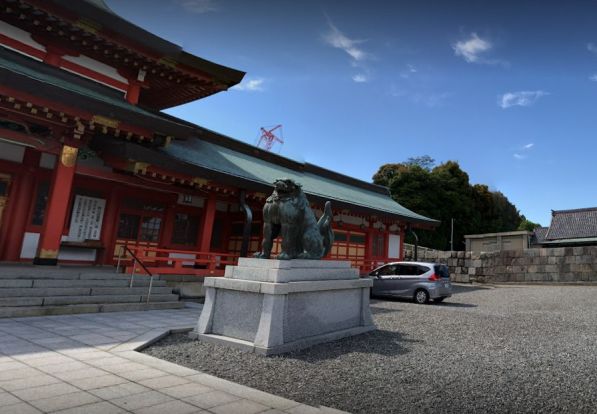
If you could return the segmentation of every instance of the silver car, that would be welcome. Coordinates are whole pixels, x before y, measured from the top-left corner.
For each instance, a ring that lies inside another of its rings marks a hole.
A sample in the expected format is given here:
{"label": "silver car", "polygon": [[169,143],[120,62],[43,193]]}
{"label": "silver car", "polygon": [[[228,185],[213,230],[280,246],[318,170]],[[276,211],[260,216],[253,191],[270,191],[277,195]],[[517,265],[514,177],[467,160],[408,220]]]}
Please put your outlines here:
{"label": "silver car", "polygon": [[450,281],[449,269],[446,265],[436,263],[414,262],[394,262],[383,265],[374,270],[369,274],[373,280],[373,286],[371,292],[371,296],[384,295],[389,295],[412,299],[416,303],[423,304],[428,303],[431,298],[435,302],[441,302],[446,298],[452,296],[452,285]]}

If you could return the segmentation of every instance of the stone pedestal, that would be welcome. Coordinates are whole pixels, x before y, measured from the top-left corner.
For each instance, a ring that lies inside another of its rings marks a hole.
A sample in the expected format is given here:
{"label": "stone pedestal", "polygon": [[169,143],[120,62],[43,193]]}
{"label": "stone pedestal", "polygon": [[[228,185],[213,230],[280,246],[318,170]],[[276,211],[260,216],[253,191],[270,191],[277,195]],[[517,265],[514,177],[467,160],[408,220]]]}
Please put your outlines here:
{"label": "stone pedestal", "polygon": [[293,260],[288,261],[241,258],[238,266],[228,266],[224,278],[205,278],[206,298],[196,331],[192,335],[204,341],[229,345],[247,351],[267,355],[291,351],[376,329],[371,316],[369,305],[369,290],[372,285],[372,280],[359,278],[358,271],[350,267],[350,263],[345,261]]}

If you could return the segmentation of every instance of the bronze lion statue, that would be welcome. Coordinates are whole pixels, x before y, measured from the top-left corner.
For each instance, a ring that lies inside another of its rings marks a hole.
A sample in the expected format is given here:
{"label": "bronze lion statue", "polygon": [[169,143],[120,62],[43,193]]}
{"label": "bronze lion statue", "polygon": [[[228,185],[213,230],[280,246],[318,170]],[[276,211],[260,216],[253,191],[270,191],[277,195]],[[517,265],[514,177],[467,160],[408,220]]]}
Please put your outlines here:
{"label": "bronze lion statue", "polygon": [[278,236],[282,237],[281,251],[276,258],[280,260],[301,259],[320,259],[330,251],[334,236],[331,226],[333,216],[331,209],[331,203],[327,200],[322,217],[317,221],[300,184],[286,178],[275,180],[273,193],[267,199],[263,209],[263,231],[262,250],[253,257],[270,259],[273,242]]}

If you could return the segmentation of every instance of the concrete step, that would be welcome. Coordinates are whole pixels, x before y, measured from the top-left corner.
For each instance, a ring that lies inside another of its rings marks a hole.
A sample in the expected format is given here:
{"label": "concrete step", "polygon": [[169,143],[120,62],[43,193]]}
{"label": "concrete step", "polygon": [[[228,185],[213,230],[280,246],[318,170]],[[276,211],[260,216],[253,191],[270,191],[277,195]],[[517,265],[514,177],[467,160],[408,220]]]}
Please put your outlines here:
{"label": "concrete step", "polygon": [[0,308],[5,307],[17,307],[38,306],[43,306],[44,297],[10,297],[6,298],[4,297],[0,299]]}
{"label": "concrete step", "polygon": [[59,272],[49,272],[41,270],[36,273],[35,271],[30,271],[25,273],[21,273],[7,272],[0,268],[0,280],[7,279],[51,279],[72,280],[79,279],[79,273]]}
{"label": "concrete step", "polygon": [[[58,296],[83,296],[91,294],[91,288],[0,288],[0,298],[21,297],[35,297]],[[118,290],[122,295],[123,291],[129,292],[125,287]],[[137,292],[130,292],[132,294]]]}
{"label": "concrete step", "polygon": [[[97,304],[120,303],[137,303],[146,301],[146,295],[122,295],[106,295],[84,296],[65,296],[47,297],[43,298],[43,305],[46,306],[60,305],[79,304]],[[178,295],[170,294],[152,294],[150,298],[150,302],[171,302],[178,301],[179,299]],[[13,305],[16,306],[25,306],[23,305]],[[33,298],[25,298],[29,300]],[[17,299],[24,299],[22,298],[14,298]]]}
{"label": "concrete step", "polygon": [[121,273],[115,273],[114,271],[108,272],[78,272],[56,271],[54,270],[48,271],[43,268],[39,269],[30,270],[26,272],[21,272],[5,271],[0,266],[0,279],[51,279],[74,280],[94,280],[117,279],[131,276]]}
{"label": "concrete step", "polygon": [[94,313],[104,312],[139,311],[169,309],[179,309],[185,306],[184,302],[152,302],[148,303],[122,303],[100,304],[85,304],[57,306],[40,306],[18,307],[0,307],[0,318],[26,317],[33,316],[61,315],[66,314]]}
{"label": "concrete step", "polygon": [[[103,280],[118,279],[130,277],[130,274],[116,273],[114,268],[104,268],[98,271],[81,268],[50,268],[42,266],[4,267],[0,266],[0,280],[7,279],[49,279],[72,280]],[[134,277],[144,278],[144,275],[139,274]]]}
{"label": "concrete step", "polygon": [[[122,276],[120,279],[96,280],[54,280],[46,279],[33,281],[33,287],[80,287],[129,287],[130,279]],[[141,278],[139,277],[134,279],[133,287],[139,287],[148,286],[150,282],[149,278]],[[166,281],[158,280],[154,278],[153,285],[155,287],[163,287],[167,286]]]}
{"label": "concrete step", "polygon": [[[42,297],[65,296],[114,295],[142,295],[147,294],[148,286],[144,287],[137,287],[129,288],[128,285],[120,287],[82,287],[60,288],[0,288],[0,298],[23,297]],[[172,288],[168,287],[152,286],[152,294],[172,294]]]}
{"label": "concrete step", "polygon": [[33,280],[17,279],[0,279],[0,288],[29,288],[33,286]]}
{"label": "concrete step", "polygon": [[[125,278],[130,279],[130,274],[111,272],[104,272],[100,273],[96,272],[90,273],[92,272],[86,272],[79,275],[79,280],[103,280],[120,279]],[[135,279],[139,278],[143,279],[147,276],[141,275],[135,275]]]}
{"label": "concrete step", "polygon": [[[128,288],[128,285],[125,289],[118,287],[117,288],[111,287],[95,287],[91,288],[91,295],[103,295],[134,294],[143,295],[147,294],[148,286]],[[170,287],[158,287],[152,286],[151,294],[172,294],[174,290]]]}

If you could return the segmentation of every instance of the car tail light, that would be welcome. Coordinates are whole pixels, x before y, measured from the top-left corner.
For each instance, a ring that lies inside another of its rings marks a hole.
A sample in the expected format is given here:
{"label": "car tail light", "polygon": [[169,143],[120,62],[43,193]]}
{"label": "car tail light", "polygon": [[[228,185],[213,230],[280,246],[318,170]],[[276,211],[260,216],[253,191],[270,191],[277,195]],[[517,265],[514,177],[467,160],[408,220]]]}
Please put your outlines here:
{"label": "car tail light", "polygon": [[437,275],[435,273],[430,276],[429,276],[428,280],[431,281],[439,281],[441,278]]}

